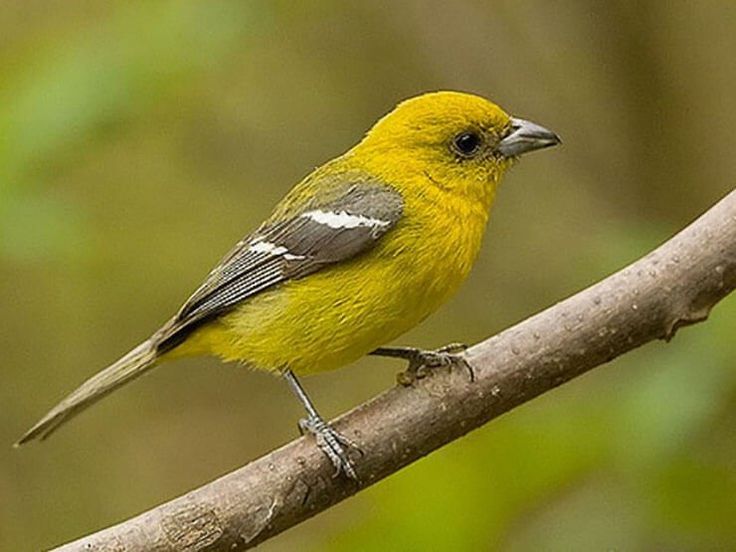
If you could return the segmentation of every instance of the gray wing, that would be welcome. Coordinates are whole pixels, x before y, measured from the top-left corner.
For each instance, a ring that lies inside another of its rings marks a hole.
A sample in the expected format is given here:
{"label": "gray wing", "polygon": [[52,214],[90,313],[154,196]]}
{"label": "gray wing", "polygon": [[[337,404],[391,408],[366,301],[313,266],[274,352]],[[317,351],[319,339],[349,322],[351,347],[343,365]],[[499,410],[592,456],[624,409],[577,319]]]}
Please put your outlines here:
{"label": "gray wing", "polygon": [[324,266],[347,260],[372,248],[401,218],[403,207],[402,196],[394,189],[384,185],[364,182],[359,186],[347,187],[336,199],[323,203],[312,201],[299,213],[283,221],[265,225],[242,240],[208,276],[202,286],[189,298],[168,327],[162,340],[163,349],[173,347],[200,322],[228,310],[263,291],[289,280],[301,278],[317,271]]}

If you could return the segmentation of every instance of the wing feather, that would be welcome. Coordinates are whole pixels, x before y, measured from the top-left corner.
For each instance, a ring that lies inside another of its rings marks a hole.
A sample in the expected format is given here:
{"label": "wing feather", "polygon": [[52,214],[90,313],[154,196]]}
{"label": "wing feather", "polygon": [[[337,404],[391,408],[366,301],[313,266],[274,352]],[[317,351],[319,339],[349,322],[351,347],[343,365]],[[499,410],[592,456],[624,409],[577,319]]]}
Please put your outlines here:
{"label": "wing feather", "polygon": [[375,182],[362,182],[360,186],[344,186],[344,192],[328,202],[311,201],[287,220],[266,224],[242,240],[237,245],[208,276],[205,281],[185,303],[161,337],[160,348],[172,348],[201,322],[224,312],[266,290],[290,280],[305,277],[325,266],[349,259],[372,248],[401,218],[403,207],[402,197],[394,188]]}

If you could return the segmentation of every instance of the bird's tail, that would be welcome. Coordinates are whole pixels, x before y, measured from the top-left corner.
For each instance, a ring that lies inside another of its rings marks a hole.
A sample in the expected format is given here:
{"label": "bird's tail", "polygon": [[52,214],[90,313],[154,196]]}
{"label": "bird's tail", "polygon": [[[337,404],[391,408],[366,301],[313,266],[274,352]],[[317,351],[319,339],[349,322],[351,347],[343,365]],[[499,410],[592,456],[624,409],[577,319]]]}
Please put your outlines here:
{"label": "bird's tail", "polygon": [[55,431],[58,427],[83,410],[112,391],[144,373],[155,365],[158,357],[154,341],[149,339],[108,367],[90,378],[53,408],[22,437],[14,446],[18,446],[35,439],[42,440]]}

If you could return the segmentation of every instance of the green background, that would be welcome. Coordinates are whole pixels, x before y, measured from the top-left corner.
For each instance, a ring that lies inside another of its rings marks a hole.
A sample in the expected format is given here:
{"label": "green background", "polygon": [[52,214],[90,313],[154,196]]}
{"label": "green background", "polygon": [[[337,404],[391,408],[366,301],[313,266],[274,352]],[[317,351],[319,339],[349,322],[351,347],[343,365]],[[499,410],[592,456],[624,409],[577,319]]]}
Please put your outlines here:
{"label": "green background", "polygon": [[[174,311],[227,249],[264,217],[286,190],[314,167],[350,147],[375,120],[403,98],[439,88],[470,91],[492,98],[513,113],[547,126],[563,136],[564,147],[531,155],[509,174],[500,192],[481,257],[458,297],[400,343],[428,346],[481,340],[608,275],[661,243],[731,189],[736,181],[733,134],[736,127],[736,2],[523,1],[269,2],[48,1],[4,0],[0,10],[0,550],[33,550],[61,543],[125,518],[215,478],[293,438],[301,410],[281,380],[208,359],[171,363],[105,400],[45,443],[13,451],[9,445],[67,391],[143,339]],[[261,550],[736,550],[736,296],[715,309],[708,323],[682,331],[671,344],[652,343],[505,416],[340,505],[263,545]],[[371,357],[345,369],[305,380],[325,415],[334,416],[392,385],[399,363]]]}

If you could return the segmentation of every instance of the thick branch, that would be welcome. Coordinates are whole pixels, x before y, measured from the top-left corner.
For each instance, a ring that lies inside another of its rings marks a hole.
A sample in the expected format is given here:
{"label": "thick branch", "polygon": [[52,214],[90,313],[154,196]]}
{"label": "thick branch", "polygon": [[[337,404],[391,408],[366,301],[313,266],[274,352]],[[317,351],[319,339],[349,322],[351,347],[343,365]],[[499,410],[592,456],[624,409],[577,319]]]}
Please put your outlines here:
{"label": "thick branch", "polygon": [[476,371],[476,380],[471,384],[464,370],[438,370],[412,387],[395,387],[340,417],[335,423],[340,432],[357,442],[364,454],[357,462],[361,485],[333,476],[333,468],[310,437],[303,437],[211,483],[127,521],[59,548],[65,552],[88,550],[165,551],[228,551],[248,549],[329,507],[520,404],[653,339],[670,339],[679,327],[704,320],[714,305],[736,287],[736,190],[675,237],[635,263],[578,294],[467,350],[467,357]]}

